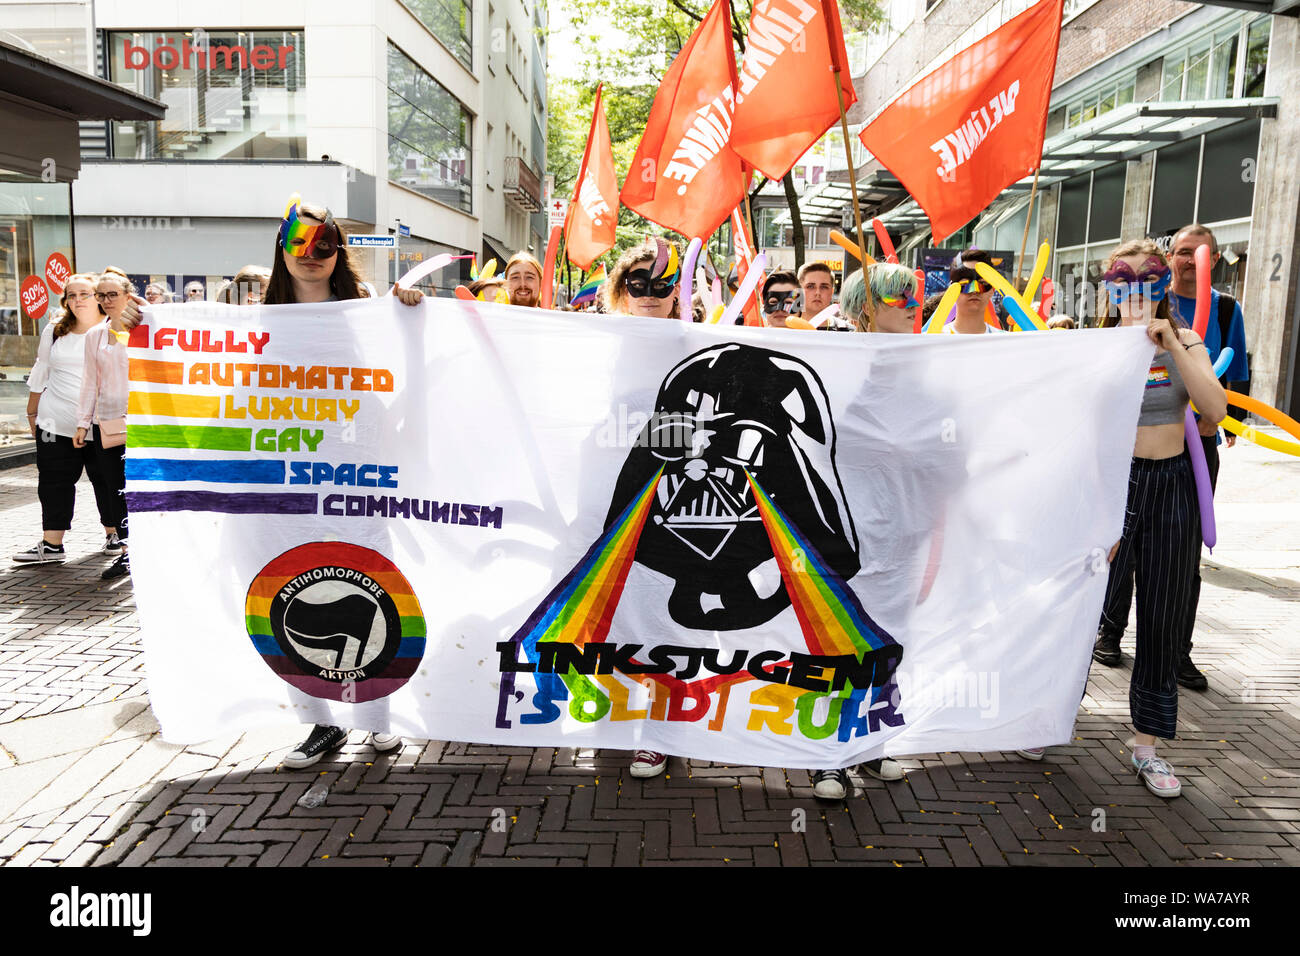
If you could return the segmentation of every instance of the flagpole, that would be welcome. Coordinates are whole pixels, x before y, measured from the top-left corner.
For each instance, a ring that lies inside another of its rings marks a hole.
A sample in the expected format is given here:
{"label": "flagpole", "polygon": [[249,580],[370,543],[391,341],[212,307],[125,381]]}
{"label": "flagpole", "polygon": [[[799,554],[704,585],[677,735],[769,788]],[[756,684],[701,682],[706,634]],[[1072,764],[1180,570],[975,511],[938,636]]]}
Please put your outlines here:
{"label": "flagpole", "polygon": [[1023,271],[1024,259],[1028,236],[1033,213],[1033,209],[1041,166],[1041,154],[1040,161],[1035,170],[1026,216],[1026,222],[1016,268],[1015,285],[1018,293],[1024,290],[1020,284]]}
{"label": "flagpole", "polygon": [[[856,186],[856,172],[852,157],[841,79],[842,66],[836,44],[832,34],[832,9],[827,0],[821,0],[823,15],[826,22],[827,34],[840,117],[840,121],[849,175],[853,208],[858,239],[859,250],[865,255],[867,247],[865,241],[858,192]],[[842,280],[847,271],[842,269],[841,274]]]}

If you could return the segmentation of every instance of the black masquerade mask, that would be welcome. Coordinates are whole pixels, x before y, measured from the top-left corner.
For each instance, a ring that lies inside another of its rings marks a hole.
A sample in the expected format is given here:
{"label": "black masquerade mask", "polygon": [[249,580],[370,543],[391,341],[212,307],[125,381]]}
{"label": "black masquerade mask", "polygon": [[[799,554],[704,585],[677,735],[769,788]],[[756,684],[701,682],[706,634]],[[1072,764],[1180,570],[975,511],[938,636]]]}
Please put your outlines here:
{"label": "black masquerade mask", "polygon": [[779,312],[792,313],[802,311],[803,305],[802,291],[797,290],[791,291],[771,291],[764,297],[764,311],[769,314]]}

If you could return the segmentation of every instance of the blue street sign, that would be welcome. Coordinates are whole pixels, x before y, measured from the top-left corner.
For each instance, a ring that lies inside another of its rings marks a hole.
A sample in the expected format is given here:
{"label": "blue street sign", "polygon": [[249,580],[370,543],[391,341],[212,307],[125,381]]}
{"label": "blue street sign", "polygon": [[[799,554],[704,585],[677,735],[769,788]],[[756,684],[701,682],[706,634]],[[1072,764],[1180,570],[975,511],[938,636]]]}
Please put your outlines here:
{"label": "blue street sign", "polygon": [[410,237],[410,226],[403,224],[398,224],[398,235],[402,237]]}
{"label": "blue street sign", "polygon": [[348,246],[377,247],[394,247],[396,244],[396,237],[385,235],[348,235]]}

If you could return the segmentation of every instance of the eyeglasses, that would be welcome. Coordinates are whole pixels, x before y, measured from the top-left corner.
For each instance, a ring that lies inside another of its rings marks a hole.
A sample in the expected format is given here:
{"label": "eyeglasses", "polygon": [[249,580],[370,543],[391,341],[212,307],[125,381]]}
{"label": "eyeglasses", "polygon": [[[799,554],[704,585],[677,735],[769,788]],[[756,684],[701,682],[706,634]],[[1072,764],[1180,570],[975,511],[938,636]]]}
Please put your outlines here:
{"label": "eyeglasses", "polygon": [[980,279],[967,279],[957,281],[962,294],[981,294],[989,292],[993,290],[992,284]]}
{"label": "eyeglasses", "polygon": [[67,299],[73,301],[83,301],[91,299],[95,297],[95,293],[87,291],[81,292],[69,292],[67,295]]}
{"label": "eyeglasses", "polygon": [[802,291],[786,291],[784,292],[771,292],[764,299],[764,308],[767,313],[772,313],[783,311],[789,314],[802,309]]}
{"label": "eyeglasses", "polygon": [[122,293],[117,291],[109,292],[107,293],[97,292],[93,295],[97,301],[112,301],[118,298]]}
{"label": "eyeglasses", "polygon": [[921,304],[910,291],[896,296],[882,295],[878,297],[879,303],[886,306],[897,308],[915,308]]}
{"label": "eyeglasses", "polygon": [[648,270],[636,270],[625,277],[624,284],[630,296],[634,298],[647,298],[663,299],[669,296],[676,285],[676,278],[671,280],[659,279],[652,279]]}

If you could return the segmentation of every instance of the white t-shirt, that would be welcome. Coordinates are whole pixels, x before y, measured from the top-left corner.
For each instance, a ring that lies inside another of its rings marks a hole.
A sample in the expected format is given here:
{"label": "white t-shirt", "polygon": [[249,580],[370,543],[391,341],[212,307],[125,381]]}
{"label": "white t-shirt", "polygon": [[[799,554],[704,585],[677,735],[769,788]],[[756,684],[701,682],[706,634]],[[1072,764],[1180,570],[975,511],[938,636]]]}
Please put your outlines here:
{"label": "white t-shirt", "polygon": [[57,340],[52,339],[55,321],[50,321],[42,331],[37,358],[28,380],[29,391],[41,394],[36,421],[40,429],[63,437],[74,438],[77,428],[77,411],[83,380],[85,356],[85,334],[73,331],[63,335]]}
{"label": "white t-shirt", "polygon": [[[955,322],[944,326],[943,334],[963,334],[957,332],[955,329]],[[988,333],[1002,333],[1006,331],[999,328],[996,329],[986,323],[985,323],[983,332]]]}

